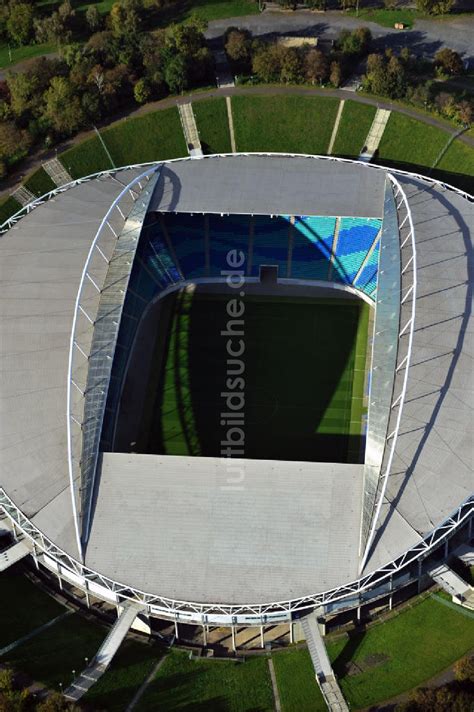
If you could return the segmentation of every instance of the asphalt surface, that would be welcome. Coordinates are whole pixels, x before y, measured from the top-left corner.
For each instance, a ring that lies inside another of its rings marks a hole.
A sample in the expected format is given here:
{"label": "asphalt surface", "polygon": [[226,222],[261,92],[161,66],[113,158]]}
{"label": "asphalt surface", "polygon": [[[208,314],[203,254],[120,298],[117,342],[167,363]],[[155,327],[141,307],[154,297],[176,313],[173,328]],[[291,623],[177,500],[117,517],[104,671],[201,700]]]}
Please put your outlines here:
{"label": "asphalt surface", "polygon": [[220,38],[230,25],[250,30],[255,37],[275,34],[317,36],[323,40],[329,41],[336,38],[342,29],[353,29],[362,25],[370,28],[375,41],[375,46],[382,50],[388,47],[395,49],[408,46],[414,54],[431,57],[442,47],[449,47],[460,53],[464,58],[474,62],[474,16],[461,16],[448,20],[417,20],[413,29],[403,31],[383,27],[366,19],[346,16],[339,12],[315,12],[300,10],[296,12],[278,12],[266,11],[258,15],[224,19],[210,22],[205,34],[208,39]]}

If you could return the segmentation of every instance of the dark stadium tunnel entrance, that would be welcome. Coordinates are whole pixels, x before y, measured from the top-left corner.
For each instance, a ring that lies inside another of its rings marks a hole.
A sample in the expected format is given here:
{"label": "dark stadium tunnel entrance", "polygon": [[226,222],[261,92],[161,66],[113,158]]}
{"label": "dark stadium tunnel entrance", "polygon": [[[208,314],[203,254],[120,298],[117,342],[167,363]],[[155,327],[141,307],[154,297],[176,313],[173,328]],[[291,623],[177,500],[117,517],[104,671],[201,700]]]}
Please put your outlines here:
{"label": "dark stadium tunnel entrance", "polygon": [[[241,358],[229,358],[227,329],[229,318],[226,306],[231,296],[202,286],[175,292],[160,300],[161,328],[157,334],[147,396],[139,436],[133,447],[134,451],[155,454],[219,457],[223,455],[256,459],[334,462],[362,462],[364,446],[362,427],[362,393],[360,389],[360,373],[355,374],[360,342],[361,323],[366,321],[367,305],[357,299],[318,299],[312,298],[246,295],[242,300],[245,308],[243,337],[234,329],[236,339],[244,338],[245,350]],[[229,379],[245,378],[244,388],[230,388]],[[244,434],[242,446],[235,428],[241,429]],[[241,407],[233,411],[242,393]],[[234,447],[224,453],[226,445]]]}

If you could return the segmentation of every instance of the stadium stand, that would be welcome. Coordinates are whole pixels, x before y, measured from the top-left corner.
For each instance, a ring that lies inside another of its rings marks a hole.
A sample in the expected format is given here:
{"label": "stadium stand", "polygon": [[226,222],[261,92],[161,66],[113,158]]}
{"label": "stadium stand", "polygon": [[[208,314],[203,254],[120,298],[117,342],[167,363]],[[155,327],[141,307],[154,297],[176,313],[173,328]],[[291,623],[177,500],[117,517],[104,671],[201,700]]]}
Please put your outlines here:
{"label": "stadium stand", "polygon": [[255,216],[253,224],[252,263],[249,273],[253,276],[259,276],[260,266],[269,264],[278,266],[278,276],[283,278],[288,276],[289,228],[288,219],[278,217],[272,218],[265,216]]}
{"label": "stadium stand", "polygon": [[334,256],[333,279],[348,284],[352,284],[357,274],[381,227],[381,220],[375,219],[351,218],[342,218],[340,222],[339,232]]}
{"label": "stadium stand", "polygon": [[191,279],[200,278],[206,276],[205,252],[205,217],[203,216],[183,213],[179,215],[171,215],[163,216],[163,221],[165,225],[170,241],[174,248],[177,260],[183,273],[187,279]]}
{"label": "stadium stand", "polygon": [[226,257],[230,250],[242,251],[245,257],[245,264],[248,264],[249,256],[249,246],[250,220],[249,216],[240,216],[236,215],[228,216],[223,216],[209,215],[209,222],[210,267],[211,271],[211,276],[220,276],[223,270],[228,270],[229,266]]}
{"label": "stadium stand", "polygon": [[296,218],[294,222],[295,230],[293,240],[291,278],[301,279],[313,279],[324,280],[328,279],[328,271],[336,225],[336,218],[330,217],[301,216]]}
{"label": "stadium stand", "polygon": [[363,291],[370,296],[376,286],[380,243],[380,241],[377,237],[375,244],[365,264],[360,271],[360,273],[356,278],[354,282],[354,286]]}
{"label": "stadium stand", "polygon": [[376,285],[381,223],[379,219],[315,216],[288,216],[211,215],[204,216],[185,213],[164,213],[156,216],[149,230],[152,235],[139,250],[139,261],[150,273],[151,282],[147,284],[147,276],[131,275],[134,287],[147,298],[154,293],[155,283],[163,289],[180,279],[191,280],[208,276],[219,277],[228,266],[226,256],[230,250],[241,250],[245,257],[244,269],[250,275],[258,278],[262,265],[277,265],[279,277],[310,280],[329,280],[353,285],[373,298]]}

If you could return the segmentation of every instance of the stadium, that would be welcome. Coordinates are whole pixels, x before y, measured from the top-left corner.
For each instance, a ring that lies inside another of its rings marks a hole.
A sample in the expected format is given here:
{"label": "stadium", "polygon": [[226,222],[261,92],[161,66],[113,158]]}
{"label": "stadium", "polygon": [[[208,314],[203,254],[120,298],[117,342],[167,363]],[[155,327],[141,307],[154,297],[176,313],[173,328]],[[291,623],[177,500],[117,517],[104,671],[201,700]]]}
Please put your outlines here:
{"label": "stadium", "polygon": [[427,177],[339,158],[277,154],[234,154],[186,158],[104,172],[78,180],[34,202],[11,220],[0,241],[3,294],[1,319],[3,372],[0,483],[0,512],[15,541],[3,555],[6,563],[30,555],[39,567],[96,600],[108,601],[150,623],[155,618],[201,626],[261,626],[292,622],[316,609],[322,619],[404,591],[417,591],[426,575],[472,534],[472,240],[474,211],[471,195]]}

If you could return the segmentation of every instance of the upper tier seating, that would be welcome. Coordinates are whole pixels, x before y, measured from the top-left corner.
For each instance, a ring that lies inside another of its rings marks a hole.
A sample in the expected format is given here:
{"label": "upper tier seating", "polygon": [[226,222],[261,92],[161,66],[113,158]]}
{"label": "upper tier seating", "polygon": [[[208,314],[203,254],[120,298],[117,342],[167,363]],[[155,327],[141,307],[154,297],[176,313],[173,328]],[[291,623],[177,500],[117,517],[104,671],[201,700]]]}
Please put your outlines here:
{"label": "upper tier seating", "polygon": [[340,220],[339,231],[335,251],[333,270],[333,279],[348,284],[352,284],[368,253],[381,227],[381,220],[377,219],[351,218],[343,218]]}
{"label": "upper tier seating", "polygon": [[328,278],[328,273],[336,224],[336,217],[329,217],[302,216],[295,218],[294,226],[291,268],[291,278],[306,279],[325,280]]}
{"label": "upper tier seating", "polygon": [[262,265],[277,265],[279,278],[332,281],[351,284],[372,296],[376,285],[379,248],[377,242],[381,227],[381,219],[315,216],[291,216],[197,215],[168,213],[157,217],[152,228],[153,236],[146,252],[141,251],[141,257],[159,282],[166,285],[180,279],[191,280],[208,277],[220,277],[229,266],[227,256],[232,249],[242,252],[245,259],[242,269],[250,276],[258,277]]}

